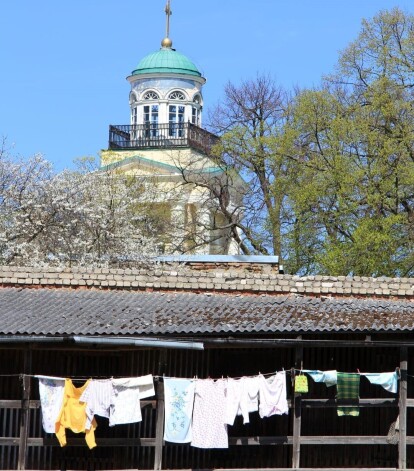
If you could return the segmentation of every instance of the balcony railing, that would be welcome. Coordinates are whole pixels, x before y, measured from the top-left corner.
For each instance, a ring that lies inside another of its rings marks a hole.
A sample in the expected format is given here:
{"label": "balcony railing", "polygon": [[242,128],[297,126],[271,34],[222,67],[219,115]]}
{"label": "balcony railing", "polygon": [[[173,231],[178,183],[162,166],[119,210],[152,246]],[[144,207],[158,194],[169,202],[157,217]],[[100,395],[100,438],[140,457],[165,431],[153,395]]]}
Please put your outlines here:
{"label": "balcony railing", "polygon": [[171,123],[161,124],[155,123],[135,125],[109,125],[109,149],[115,150],[120,149],[180,148],[186,147],[190,147],[206,154],[210,154],[213,146],[218,143],[219,138],[215,135],[189,122],[187,123]]}

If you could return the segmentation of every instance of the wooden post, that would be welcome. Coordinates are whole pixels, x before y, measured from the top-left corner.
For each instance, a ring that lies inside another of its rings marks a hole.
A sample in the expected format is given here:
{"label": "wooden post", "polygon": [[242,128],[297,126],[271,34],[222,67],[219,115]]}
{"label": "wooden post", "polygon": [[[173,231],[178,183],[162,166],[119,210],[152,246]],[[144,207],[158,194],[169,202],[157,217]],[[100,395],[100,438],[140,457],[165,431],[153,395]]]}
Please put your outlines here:
{"label": "wooden post", "polygon": [[157,386],[157,399],[156,422],[156,428],[155,447],[154,466],[154,470],[161,470],[162,468],[163,437],[164,423],[164,412],[165,414],[164,405],[164,385],[162,381],[158,381]]}
{"label": "wooden post", "polygon": [[407,379],[408,357],[407,347],[400,347],[400,379],[399,402],[399,445],[398,449],[399,455],[398,468],[402,470],[406,468],[407,464],[406,453],[406,442],[407,404]]}
{"label": "wooden post", "polygon": [[30,404],[30,400],[31,378],[30,379],[32,357],[30,348],[27,348],[24,352],[24,365],[23,367],[24,373],[21,378],[22,382],[22,400],[20,422],[19,454],[18,459],[18,470],[26,470],[27,452],[27,442],[29,430],[30,412],[29,406]]}
{"label": "wooden post", "polygon": [[[301,410],[302,406],[301,401],[301,393],[293,393],[293,436],[292,459],[292,468],[296,469],[300,467],[300,458],[301,424]],[[303,353],[303,347],[296,347],[295,352],[295,369],[302,369]],[[292,379],[294,379],[294,374],[292,374]]]}

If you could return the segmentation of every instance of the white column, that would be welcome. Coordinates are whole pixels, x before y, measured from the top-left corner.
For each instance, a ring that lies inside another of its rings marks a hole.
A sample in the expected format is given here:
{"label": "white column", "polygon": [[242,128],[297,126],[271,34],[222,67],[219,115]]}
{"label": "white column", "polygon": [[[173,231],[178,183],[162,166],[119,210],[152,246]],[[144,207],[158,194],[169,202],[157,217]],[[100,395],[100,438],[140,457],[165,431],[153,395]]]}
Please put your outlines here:
{"label": "white column", "polygon": [[173,239],[171,243],[172,250],[174,254],[181,253],[183,246],[186,232],[185,227],[185,203],[180,202],[173,205],[171,209],[171,219]]}
{"label": "white column", "polygon": [[[210,240],[211,234],[211,225],[210,212],[209,208],[202,206],[197,206],[197,231],[198,235],[197,240],[201,243],[206,240]],[[195,252],[197,254],[210,254],[210,242],[196,247]]]}

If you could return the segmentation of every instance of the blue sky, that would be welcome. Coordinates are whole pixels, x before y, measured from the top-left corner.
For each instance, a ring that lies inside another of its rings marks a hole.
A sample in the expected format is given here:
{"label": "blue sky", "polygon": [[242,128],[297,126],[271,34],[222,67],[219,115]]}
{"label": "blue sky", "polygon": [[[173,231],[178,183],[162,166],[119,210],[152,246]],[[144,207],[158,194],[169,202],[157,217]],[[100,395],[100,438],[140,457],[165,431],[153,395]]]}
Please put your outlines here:
{"label": "blue sky", "polygon": [[[158,49],[165,32],[164,0],[73,0],[69,2],[52,0],[3,0],[1,7],[0,32],[1,67],[0,80],[0,137],[6,137],[12,153],[26,157],[40,152],[60,170],[73,167],[73,159],[84,156],[98,156],[100,150],[107,146],[109,124],[129,124],[129,84],[125,79],[143,56]],[[414,13],[413,0],[172,0],[171,36],[175,48],[193,60],[207,78],[204,90],[204,102],[206,110],[219,101],[225,83],[229,81],[236,83],[243,79],[253,78],[257,73],[269,73],[287,90],[295,85],[306,87],[318,84],[322,75],[332,72],[340,51],[356,38],[360,30],[362,18],[372,18],[378,11],[398,6],[408,13]]]}

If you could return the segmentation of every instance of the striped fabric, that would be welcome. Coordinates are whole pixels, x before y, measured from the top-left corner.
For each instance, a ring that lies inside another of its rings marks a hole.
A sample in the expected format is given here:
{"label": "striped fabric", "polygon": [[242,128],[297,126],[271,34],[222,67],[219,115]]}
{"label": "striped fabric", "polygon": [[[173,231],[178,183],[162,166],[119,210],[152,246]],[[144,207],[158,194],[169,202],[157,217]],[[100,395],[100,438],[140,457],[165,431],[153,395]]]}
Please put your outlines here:
{"label": "striped fabric", "polygon": [[95,414],[104,417],[109,418],[109,410],[113,393],[113,388],[111,379],[106,379],[104,380],[91,380],[88,386],[80,397],[80,402],[86,402],[86,410],[87,420],[85,428],[89,430]]}
{"label": "striped fabric", "polygon": [[[337,377],[337,399],[339,404],[341,399],[348,400],[352,400],[357,405],[359,401],[360,373],[342,373],[338,372]],[[359,416],[359,408],[351,406],[338,406],[337,411],[338,416]]]}

